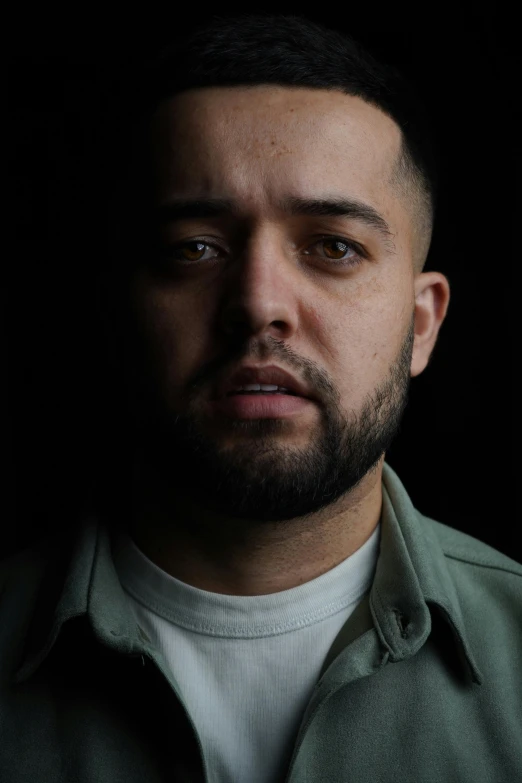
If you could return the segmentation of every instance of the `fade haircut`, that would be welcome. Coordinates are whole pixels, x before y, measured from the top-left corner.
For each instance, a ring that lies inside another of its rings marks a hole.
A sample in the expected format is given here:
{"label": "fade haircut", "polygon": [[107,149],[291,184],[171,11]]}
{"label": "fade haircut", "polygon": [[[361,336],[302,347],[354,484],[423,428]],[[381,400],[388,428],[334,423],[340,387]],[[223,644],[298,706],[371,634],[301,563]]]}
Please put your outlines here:
{"label": "fade haircut", "polygon": [[[394,67],[382,64],[358,42],[348,35],[295,15],[255,15],[225,17],[215,16],[194,31],[174,39],[152,59],[125,74],[112,96],[105,136],[105,167],[109,180],[111,220],[121,227],[126,224],[133,226],[133,248],[137,247],[137,229],[146,224],[148,169],[146,161],[147,131],[153,113],[161,102],[189,89],[209,87],[272,85],[335,90],[357,97],[378,108],[395,121],[401,131],[401,147],[390,176],[390,184],[410,209],[414,234],[414,273],[420,273],[424,267],[431,242],[437,197],[437,175],[433,139],[426,108],[412,87]],[[118,239],[120,251],[125,238],[124,229]]]}

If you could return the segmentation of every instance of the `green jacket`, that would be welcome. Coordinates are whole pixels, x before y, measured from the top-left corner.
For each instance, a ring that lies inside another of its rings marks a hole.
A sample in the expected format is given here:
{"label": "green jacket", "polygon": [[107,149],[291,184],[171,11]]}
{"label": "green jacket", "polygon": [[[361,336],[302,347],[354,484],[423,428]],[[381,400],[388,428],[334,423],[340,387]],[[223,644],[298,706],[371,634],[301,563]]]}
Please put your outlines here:
{"label": "green jacket", "polygon": [[[331,648],[303,718],[284,783],[514,783],[522,780],[522,565],[476,539],[418,513],[394,470],[384,463],[381,547],[371,591],[345,624]],[[109,533],[100,520],[85,518],[70,546],[48,550],[34,547],[7,557],[0,565],[0,782],[5,783],[183,783],[215,780],[204,761],[204,750],[172,674],[133,617],[112,562]]]}

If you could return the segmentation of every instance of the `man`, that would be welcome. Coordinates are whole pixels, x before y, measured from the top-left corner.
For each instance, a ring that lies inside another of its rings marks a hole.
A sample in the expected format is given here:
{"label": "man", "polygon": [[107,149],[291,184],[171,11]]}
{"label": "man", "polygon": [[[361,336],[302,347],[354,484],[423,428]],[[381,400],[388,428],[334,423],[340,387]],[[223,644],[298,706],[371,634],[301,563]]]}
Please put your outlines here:
{"label": "man", "polygon": [[215,21],[165,51],[130,89],[115,127],[111,262],[112,350],[122,356],[129,399],[132,474],[120,514],[86,518],[69,547],[24,551],[2,565],[2,738],[0,778],[7,781],[127,781],[306,782],[340,781],[512,781],[522,776],[522,679],[522,566],[483,543],[420,514],[384,457],[400,426],[411,379],[426,369],[447,311],[451,291],[444,274],[423,271],[433,228],[436,181],[422,133],[397,79],[348,38],[296,17],[254,17]]}

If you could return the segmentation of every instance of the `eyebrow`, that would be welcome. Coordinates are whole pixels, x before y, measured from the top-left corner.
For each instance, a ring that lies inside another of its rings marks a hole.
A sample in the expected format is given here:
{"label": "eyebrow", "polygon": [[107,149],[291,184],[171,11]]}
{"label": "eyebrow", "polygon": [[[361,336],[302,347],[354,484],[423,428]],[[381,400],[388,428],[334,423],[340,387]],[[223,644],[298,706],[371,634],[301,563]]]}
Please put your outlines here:
{"label": "eyebrow", "polygon": [[[372,206],[352,198],[333,198],[319,199],[288,196],[277,203],[280,210],[292,216],[345,217],[358,221],[378,232],[391,252],[396,252],[393,240],[393,233],[383,216]],[[185,219],[212,218],[238,214],[239,210],[233,201],[228,199],[205,198],[203,199],[174,199],[157,207],[154,211],[159,225]]]}

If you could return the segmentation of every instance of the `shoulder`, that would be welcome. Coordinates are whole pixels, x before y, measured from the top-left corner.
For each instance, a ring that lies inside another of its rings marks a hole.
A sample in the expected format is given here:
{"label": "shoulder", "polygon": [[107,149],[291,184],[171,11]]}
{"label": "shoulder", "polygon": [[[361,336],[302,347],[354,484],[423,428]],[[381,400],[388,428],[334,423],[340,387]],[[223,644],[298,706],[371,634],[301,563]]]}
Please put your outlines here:
{"label": "shoulder", "polygon": [[522,619],[522,564],[477,538],[417,512],[421,523],[428,537],[436,540],[445,558],[446,566],[451,575],[460,597],[465,602],[483,607],[494,606],[512,610]]}
{"label": "shoulder", "polygon": [[422,524],[434,534],[446,557],[456,561],[486,569],[494,569],[511,573],[515,576],[522,577],[522,564],[477,538],[457,529],[426,516],[418,512]]}
{"label": "shoulder", "polygon": [[35,547],[29,547],[12,552],[0,558],[0,587],[6,584],[21,572],[32,571],[45,563],[45,557],[42,551]]}
{"label": "shoulder", "polygon": [[0,560],[0,611],[5,607],[7,603],[11,603],[10,599],[23,600],[24,595],[28,598],[37,590],[43,579],[48,568],[48,558],[45,553],[37,548],[27,548],[10,554]]}

